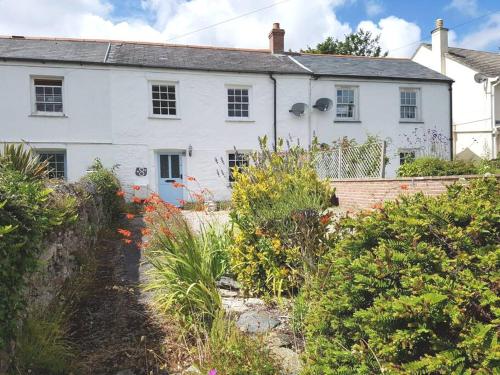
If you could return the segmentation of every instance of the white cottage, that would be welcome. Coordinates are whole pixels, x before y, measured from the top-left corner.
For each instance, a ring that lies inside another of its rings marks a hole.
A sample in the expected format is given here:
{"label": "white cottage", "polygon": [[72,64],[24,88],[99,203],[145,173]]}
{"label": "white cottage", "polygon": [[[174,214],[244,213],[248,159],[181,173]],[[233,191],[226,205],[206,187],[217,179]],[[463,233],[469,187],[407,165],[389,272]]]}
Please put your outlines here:
{"label": "white cottage", "polygon": [[418,48],[413,57],[413,61],[428,67],[449,77],[454,80],[453,91],[453,139],[454,147],[457,158],[465,159],[494,158],[498,157],[500,138],[498,129],[500,125],[500,54],[453,47],[448,47],[448,30],[443,25],[443,21],[439,18],[436,22],[436,27],[432,32],[432,44],[423,44]]}
{"label": "white cottage", "polygon": [[[312,55],[284,52],[284,31],[275,23],[269,37],[269,50],[257,50],[117,41],[15,37],[0,37],[0,142],[27,142],[45,158],[50,160],[54,176],[73,181],[85,174],[93,159],[98,157],[108,166],[119,164],[117,172],[124,186],[139,185],[145,190],[159,192],[163,198],[174,203],[191,198],[187,189],[174,188],[172,182],[181,182],[194,189],[198,188],[197,184],[211,191],[215,200],[228,199],[230,195],[229,168],[246,162],[241,153],[258,148],[258,136],[267,135],[271,142],[280,137],[294,140],[307,147],[314,136],[327,143],[344,136],[362,141],[370,134],[388,140],[388,176],[393,176],[400,163],[428,146],[430,133],[443,135],[442,141],[449,154],[450,114],[449,109],[451,80],[443,75],[407,59],[374,58]],[[305,103],[305,112],[299,116],[289,111],[295,103]],[[328,111],[320,111],[315,104],[321,98],[330,98]]]}

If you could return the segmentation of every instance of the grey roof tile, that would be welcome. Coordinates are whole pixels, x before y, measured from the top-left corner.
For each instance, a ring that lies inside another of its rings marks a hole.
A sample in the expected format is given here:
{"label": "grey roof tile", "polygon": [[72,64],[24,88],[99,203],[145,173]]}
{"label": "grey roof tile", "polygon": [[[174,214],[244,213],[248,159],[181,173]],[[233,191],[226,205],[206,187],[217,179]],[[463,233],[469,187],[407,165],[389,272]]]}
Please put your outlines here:
{"label": "grey roof tile", "polygon": [[[471,68],[476,71],[484,74],[489,77],[495,77],[500,76],[500,54],[498,53],[459,48],[449,46],[447,56],[451,59]],[[432,49],[431,44],[424,44],[425,47]]]}
{"label": "grey roof tile", "polygon": [[348,56],[306,54],[303,54],[292,57],[318,75],[382,78],[405,79],[430,80],[438,80],[451,81],[451,79],[426,67],[408,59],[390,58],[379,58]]}

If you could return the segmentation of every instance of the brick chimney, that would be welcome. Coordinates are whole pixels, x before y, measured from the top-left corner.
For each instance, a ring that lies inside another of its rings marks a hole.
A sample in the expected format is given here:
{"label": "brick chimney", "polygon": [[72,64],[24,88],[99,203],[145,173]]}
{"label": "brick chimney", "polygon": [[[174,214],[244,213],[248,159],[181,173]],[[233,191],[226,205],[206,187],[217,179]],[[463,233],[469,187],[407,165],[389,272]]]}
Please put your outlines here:
{"label": "brick chimney", "polygon": [[448,29],[444,27],[444,23],[442,19],[436,19],[435,29],[431,32],[432,42],[432,52],[433,68],[443,74],[446,74],[446,64],[445,55],[448,51]]}
{"label": "brick chimney", "polygon": [[273,23],[273,27],[270,33],[269,34],[269,48],[272,54],[280,54],[284,53],[284,40],[285,30],[280,28],[280,24],[278,23]]}

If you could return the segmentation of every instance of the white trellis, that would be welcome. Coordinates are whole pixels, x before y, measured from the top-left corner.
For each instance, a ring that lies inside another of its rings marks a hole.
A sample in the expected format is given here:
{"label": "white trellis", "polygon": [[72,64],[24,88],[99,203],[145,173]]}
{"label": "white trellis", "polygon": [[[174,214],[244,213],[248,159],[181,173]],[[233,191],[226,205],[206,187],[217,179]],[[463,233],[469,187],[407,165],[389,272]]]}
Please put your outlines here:
{"label": "white trellis", "polygon": [[339,148],[331,150],[318,152],[315,156],[315,163],[317,172],[320,178],[329,179],[360,178],[371,178],[384,177],[385,142],[375,142],[358,146]]}

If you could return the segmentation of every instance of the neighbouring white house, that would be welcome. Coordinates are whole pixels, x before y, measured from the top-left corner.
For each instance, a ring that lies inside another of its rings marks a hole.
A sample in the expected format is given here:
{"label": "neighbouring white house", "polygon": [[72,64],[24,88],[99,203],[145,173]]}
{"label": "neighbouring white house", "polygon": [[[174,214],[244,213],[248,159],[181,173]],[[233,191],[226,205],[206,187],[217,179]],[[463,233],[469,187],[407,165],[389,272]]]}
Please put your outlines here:
{"label": "neighbouring white house", "polygon": [[[140,192],[156,191],[167,201],[190,200],[189,190],[200,186],[211,191],[215,200],[228,200],[231,190],[229,168],[247,163],[244,153],[258,148],[258,137],[266,135],[272,144],[278,138],[287,138],[307,148],[316,135],[320,142],[329,143],[344,136],[362,141],[371,134],[387,141],[387,155],[390,160],[386,170],[386,176],[394,176],[399,164],[435,145],[437,133],[443,150],[450,154],[450,79],[409,59],[375,58],[305,54],[285,52],[283,30],[275,23],[269,35],[270,49],[256,50],[116,41],[15,37],[0,37],[0,142],[26,142],[50,162],[53,176],[73,181],[84,175],[95,158],[100,158],[106,166],[119,165],[117,172],[124,186],[142,185]],[[303,113],[290,111],[295,103],[303,103],[293,108],[304,108]],[[172,181],[186,184],[187,188],[174,188]]]}
{"label": "neighbouring white house", "polygon": [[456,158],[466,159],[493,158],[498,157],[500,138],[499,134],[500,120],[500,53],[478,51],[469,49],[449,47],[448,42],[448,30],[443,25],[443,21],[439,18],[436,22],[436,27],[432,32],[432,44],[421,44],[413,56],[413,61],[428,67],[449,77],[454,80],[452,97],[453,101],[452,115],[453,119],[453,140]]}

